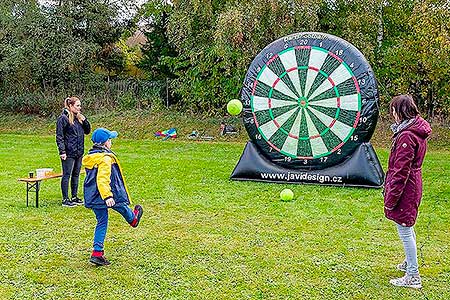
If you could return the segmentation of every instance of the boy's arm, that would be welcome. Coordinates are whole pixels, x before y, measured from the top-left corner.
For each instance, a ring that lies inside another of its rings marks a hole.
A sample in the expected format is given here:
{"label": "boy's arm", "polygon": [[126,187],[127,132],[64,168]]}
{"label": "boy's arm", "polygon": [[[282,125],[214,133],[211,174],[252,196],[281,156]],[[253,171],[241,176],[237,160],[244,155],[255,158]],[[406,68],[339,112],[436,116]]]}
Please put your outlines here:
{"label": "boy's arm", "polygon": [[108,199],[113,198],[113,194],[112,193],[110,184],[111,180],[110,178],[111,174],[111,166],[113,162],[113,158],[109,156],[105,155],[102,160],[100,164],[98,165],[97,182],[97,186],[102,199],[106,201]]}

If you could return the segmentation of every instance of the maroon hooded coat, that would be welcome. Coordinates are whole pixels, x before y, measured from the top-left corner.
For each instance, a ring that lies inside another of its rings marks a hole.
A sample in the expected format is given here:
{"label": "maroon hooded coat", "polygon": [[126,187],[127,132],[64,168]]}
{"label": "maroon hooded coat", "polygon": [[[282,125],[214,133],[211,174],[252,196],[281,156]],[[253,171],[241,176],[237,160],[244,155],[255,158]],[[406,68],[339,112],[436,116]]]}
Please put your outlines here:
{"label": "maroon hooded coat", "polygon": [[394,134],[391,151],[388,164],[388,170],[386,174],[384,198],[385,216],[390,219],[403,226],[412,226],[415,224],[422,195],[422,175],[421,168],[427,148],[427,139],[431,133],[431,128],[428,122],[418,115],[415,120],[407,127]]}

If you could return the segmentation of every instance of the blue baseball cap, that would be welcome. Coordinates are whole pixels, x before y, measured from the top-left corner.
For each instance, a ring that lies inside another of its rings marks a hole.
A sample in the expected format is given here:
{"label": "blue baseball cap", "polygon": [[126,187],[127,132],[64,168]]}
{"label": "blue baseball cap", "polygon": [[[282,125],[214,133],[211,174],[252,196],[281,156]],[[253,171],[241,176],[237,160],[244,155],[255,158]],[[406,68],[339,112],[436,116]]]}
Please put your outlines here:
{"label": "blue baseball cap", "polygon": [[102,144],[109,140],[110,139],[116,138],[118,135],[119,134],[115,131],[111,131],[105,128],[97,128],[92,134],[91,140],[95,143],[98,144]]}

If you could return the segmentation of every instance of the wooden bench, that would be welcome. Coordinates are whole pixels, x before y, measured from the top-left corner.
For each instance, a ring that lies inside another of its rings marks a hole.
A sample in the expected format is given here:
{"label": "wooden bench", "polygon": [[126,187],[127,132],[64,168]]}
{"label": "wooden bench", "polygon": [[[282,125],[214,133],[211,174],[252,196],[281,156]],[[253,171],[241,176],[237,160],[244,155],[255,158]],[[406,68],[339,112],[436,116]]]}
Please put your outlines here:
{"label": "wooden bench", "polygon": [[[18,181],[22,182],[26,182],[26,193],[27,191],[26,200],[26,204],[28,208],[29,202],[29,193],[31,192],[35,192],[35,196],[36,206],[37,208],[39,204],[39,196],[40,186],[42,181],[54,178],[60,178],[62,177],[62,173],[53,173],[47,175],[43,177],[35,177],[19,178]],[[85,173],[84,169],[80,170],[80,174]]]}

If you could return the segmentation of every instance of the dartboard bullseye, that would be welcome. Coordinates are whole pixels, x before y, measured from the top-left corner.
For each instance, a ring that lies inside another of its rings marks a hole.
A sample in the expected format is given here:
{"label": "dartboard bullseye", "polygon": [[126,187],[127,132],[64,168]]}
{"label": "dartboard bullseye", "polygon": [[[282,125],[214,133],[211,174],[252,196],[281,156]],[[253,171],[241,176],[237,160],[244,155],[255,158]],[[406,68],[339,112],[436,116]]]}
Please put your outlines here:
{"label": "dartboard bullseye", "polygon": [[250,137],[267,157],[275,163],[301,168],[322,168],[341,162],[361,143],[369,140],[373,132],[378,114],[376,103],[378,96],[376,85],[372,70],[360,52],[350,44],[343,40],[327,34],[305,33],[285,37],[267,46],[253,61],[247,74],[242,92],[242,101],[244,105],[244,122]]}

